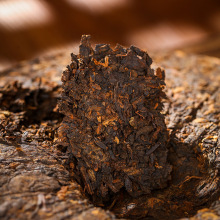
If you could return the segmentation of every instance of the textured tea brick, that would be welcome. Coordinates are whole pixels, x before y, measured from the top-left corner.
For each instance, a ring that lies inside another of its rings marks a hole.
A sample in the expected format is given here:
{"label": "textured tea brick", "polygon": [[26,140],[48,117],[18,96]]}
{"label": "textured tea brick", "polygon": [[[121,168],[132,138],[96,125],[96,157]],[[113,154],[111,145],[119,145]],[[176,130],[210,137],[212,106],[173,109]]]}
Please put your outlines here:
{"label": "textured tea brick", "polygon": [[90,44],[90,36],[83,34],[79,48],[79,55],[72,54],[72,62],[67,67],[62,76],[63,88],[62,97],[59,104],[60,112],[64,114],[65,116],[59,131],[59,136],[62,141],[63,145],[66,145],[73,155],[75,166],[75,171],[82,181],[87,192],[95,197],[101,197],[107,200],[111,192],[116,193],[125,188],[128,193],[133,196],[150,193],[152,189],[159,189],[165,187],[170,176],[171,168],[167,161],[167,150],[166,146],[168,139],[168,134],[164,120],[164,116],[160,113],[163,106],[160,99],[166,94],[162,91],[165,85],[164,80],[164,71],[157,69],[156,74],[150,67],[152,61],[148,54],[134,46],[127,48],[118,45],[113,49],[107,44],[97,44],[94,50]]}

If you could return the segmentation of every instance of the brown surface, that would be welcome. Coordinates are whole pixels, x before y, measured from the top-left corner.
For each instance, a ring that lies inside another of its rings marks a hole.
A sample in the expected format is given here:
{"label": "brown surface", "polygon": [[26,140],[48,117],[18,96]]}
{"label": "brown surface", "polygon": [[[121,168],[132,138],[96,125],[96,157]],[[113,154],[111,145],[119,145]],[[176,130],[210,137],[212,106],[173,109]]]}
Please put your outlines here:
{"label": "brown surface", "polygon": [[[0,195],[0,215],[2,219],[25,219],[29,218],[38,219],[88,219],[92,216],[96,219],[115,219],[112,215],[100,208],[95,208],[88,201],[81,188],[73,179],[72,166],[67,153],[61,152],[54,146],[56,139],[56,129],[59,124],[61,115],[55,114],[51,119],[51,115],[56,110],[52,104],[45,113],[40,107],[41,102],[50,104],[47,99],[48,95],[51,100],[56,100],[60,86],[60,80],[62,69],[70,60],[69,54],[62,53],[22,63],[0,74],[0,79],[1,86],[9,81],[16,79],[23,81],[24,85],[31,92],[21,92],[14,101],[13,108],[7,107],[8,100],[1,90],[0,101],[4,100],[5,105],[1,105],[0,115],[1,119],[0,134],[0,170],[1,174]],[[142,196],[134,200],[125,193],[119,194],[108,208],[119,216],[131,217],[144,216],[148,219],[175,219],[194,215],[194,219],[218,219],[220,215],[219,210],[219,180],[220,158],[219,120],[220,116],[219,109],[220,97],[219,88],[220,80],[219,76],[220,60],[215,58],[191,55],[178,51],[174,53],[154,56],[155,66],[158,64],[166,69],[167,94],[169,98],[165,102],[164,114],[166,115],[166,124],[170,130],[169,161],[173,166],[174,170],[168,188],[153,192],[151,196]],[[33,118],[37,110],[47,114],[37,120]],[[17,90],[16,85],[7,88],[9,90]],[[35,77],[42,77],[40,85],[39,78]],[[8,123],[6,127],[3,123]]]}
{"label": "brown surface", "polygon": [[170,178],[172,167],[167,161],[167,152],[168,132],[164,121],[164,117],[160,112],[163,107],[161,100],[165,96],[163,89],[165,85],[164,80],[164,73],[158,68],[156,76],[151,68],[152,60],[148,54],[136,47],[125,48],[119,45],[113,49],[107,44],[99,44],[92,48],[89,35],[83,35],[81,39],[81,43],[79,47],[79,56],[72,54],[72,61],[62,75],[62,86],[63,90],[59,107],[60,112],[65,115],[59,131],[60,144],[73,154],[74,171],[81,180],[86,192],[91,195],[94,201],[99,205],[111,201],[113,196],[118,193],[124,188],[131,196],[136,197],[142,194],[148,194],[153,190],[163,188],[167,186],[167,182]]}

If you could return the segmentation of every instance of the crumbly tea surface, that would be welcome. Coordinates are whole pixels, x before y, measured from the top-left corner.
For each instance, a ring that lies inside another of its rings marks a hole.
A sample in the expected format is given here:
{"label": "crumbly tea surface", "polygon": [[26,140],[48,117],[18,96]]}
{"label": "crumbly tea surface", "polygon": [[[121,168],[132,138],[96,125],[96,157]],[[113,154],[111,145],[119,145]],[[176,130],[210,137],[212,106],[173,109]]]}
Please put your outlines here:
{"label": "crumbly tea surface", "polygon": [[156,72],[150,67],[152,60],[146,52],[134,46],[127,48],[118,45],[113,49],[107,44],[100,44],[96,45],[94,50],[90,45],[90,35],[83,35],[81,41],[79,48],[79,55],[71,54],[72,61],[62,75],[62,83],[63,90],[61,99],[59,103],[59,109],[65,116],[59,130],[59,137],[61,141],[73,155],[74,171],[78,180],[82,182],[87,192],[95,198],[96,197],[106,200],[113,193],[117,193],[123,188],[132,196],[136,197],[142,194],[148,194],[154,189],[160,189],[166,187],[167,181],[170,177],[171,167],[167,161],[167,151],[168,133],[164,120],[164,116],[160,113],[163,107],[161,100],[165,95],[163,89],[165,85],[164,81],[165,75],[161,69],[157,69]]}

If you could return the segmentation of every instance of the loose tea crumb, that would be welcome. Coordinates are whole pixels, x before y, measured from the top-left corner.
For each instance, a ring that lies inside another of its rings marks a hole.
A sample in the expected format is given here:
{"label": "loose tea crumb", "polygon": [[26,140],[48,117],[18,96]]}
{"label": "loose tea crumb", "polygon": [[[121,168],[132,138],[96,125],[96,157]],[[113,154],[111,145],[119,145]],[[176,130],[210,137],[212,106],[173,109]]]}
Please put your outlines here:
{"label": "loose tea crumb", "polygon": [[67,146],[68,150],[73,153],[74,169],[75,173],[82,181],[87,192],[92,195],[94,200],[101,197],[103,201],[107,201],[112,193],[117,193],[124,188],[130,195],[135,197],[144,194],[148,194],[154,189],[160,189],[166,187],[167,181],[170,177],[171,167],[167,161],[167,151],[168,133],[164,120],[164,116],[160,113],[163,107],[161,100],[165,95],[163,91],[165,84],[164,80],[165,76],[164,71],[158,69],[155,75],[153,69],[149,68],[153,61],[146,52],[134,46],[127,48],[118,45],[113,49],[107,44],[97,44],[94,49],[91,47],[89,35],[83,35],[81,39],[81,43],[79,47],[79,55],[71,54],[72,60],[62,75],[63,89],[62,95],[59,105],[60,112],[65,115],[59,130],[59,137],[63,145]]}

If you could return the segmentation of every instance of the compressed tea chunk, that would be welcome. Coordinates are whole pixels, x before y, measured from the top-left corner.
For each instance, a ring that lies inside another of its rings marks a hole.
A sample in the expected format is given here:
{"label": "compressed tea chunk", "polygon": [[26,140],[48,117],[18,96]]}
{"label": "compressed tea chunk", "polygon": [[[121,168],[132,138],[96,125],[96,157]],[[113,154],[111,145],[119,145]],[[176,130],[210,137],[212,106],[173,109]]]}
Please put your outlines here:
{"label": "compressed tea chunk", "polygon": [[59,138],[64,146],[73,154],[74,172],[81,180],[86,191],[95,198],[101,198],[108,201],[110,195],[124,189],[132,196],[136,197],[142,194],[148,194],[154,189],[159,189],[166,187],[168,179],[170,178],[171,166],[167,161],[167,151],[168,133],[164,120],[164,116],[160,113],[163,107],[161,100],[165,96],[163,89],[165,85],[164,80],[164,70],[158,69],[154,75],[154,70],[150,68],[152,61],[148,54],[144,51],[134,46],[126,49],[118,44],[113,50],[108,44],[100,44],[96,45],[94,50],[91,46],[89,35],[83,35],[81,41],[79,48],[79,55],[71,54],[72,61],[62,75],[63,90],[59,104],[59,109],[65,116],[59,130]]}

